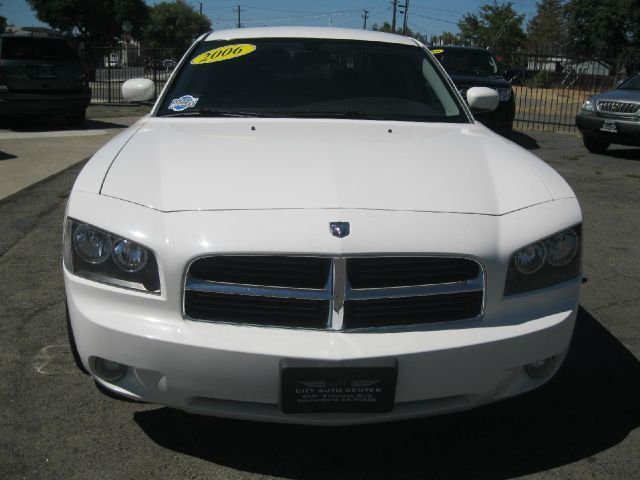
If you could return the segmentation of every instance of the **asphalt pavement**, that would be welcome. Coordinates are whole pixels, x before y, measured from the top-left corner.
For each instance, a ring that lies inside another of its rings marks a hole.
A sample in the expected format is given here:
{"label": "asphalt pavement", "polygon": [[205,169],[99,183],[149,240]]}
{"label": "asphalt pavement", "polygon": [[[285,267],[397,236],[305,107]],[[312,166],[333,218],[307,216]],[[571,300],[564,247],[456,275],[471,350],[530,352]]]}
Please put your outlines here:
{"label": "asphalt pavement", "polygon": [[52,117],[38,120],[30,119],[12,120],[4,119],[0,120],[0,200],[51,176],[88,157],[111,138],[134,122],[143,114],[149,112],[149,106],[99,105],[89,107],[87,113],[88,118],[82,126],[69,127],[62,118]]}
{"label": "asphalt pavement", "polygon": [[[118,401],[99,392],[91,380],[75,369],[66,340],[64,294],[61,269],[61,227],[67,195],[82,164],[81,158],[109,138],[110,134],[56,137],[62,149],[72,150],[68,142],[77,142],[77,162],[0,201],[0,406],[0,479],[161,479],[250,479],[283,478],[319,479],[430,478],[503,479],[520,477],[534,479],[640,479],[640,315],[640,259],[637,248],[640,237],[640,149],[614,148],[606,156],[587,153],[577,136],[517,131],[513,139],[555,167],[576,190],[584,211],[584,271],[589,281],[584,285],[579,316],[570,354],[559,374],[546,387],[517,398],[467,412],[410,421],[355,427],[327,428],[278,425],[195,416],[157,405]],[[13,139],[10,150],[0,133],[0,149],[16,157],[0,163],[38,154],[48,162],[60,152],[44,142],[40,148],[28,144],[45,140],[31,138]],[[125,125],[124,117],[93,118],[97,122]],[[110,129],[89,124],[88,130]]]}

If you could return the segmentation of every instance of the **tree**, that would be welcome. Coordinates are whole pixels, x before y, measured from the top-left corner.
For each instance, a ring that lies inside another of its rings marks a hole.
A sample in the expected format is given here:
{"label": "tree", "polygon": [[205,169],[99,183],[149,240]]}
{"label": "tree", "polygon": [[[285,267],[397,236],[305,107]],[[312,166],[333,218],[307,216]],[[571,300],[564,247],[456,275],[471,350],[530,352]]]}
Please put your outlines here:
{"label": "tree", "polygon": [[514,10],[511,1],[501,5],[495,2],[491,4],[481,5],[479,15],[467,13],[458,24],[462,40],[478,46],[487,47],[502,53],[518,51],[526,42],[526,36],[522,27],[525,15],[520,15]]}
{"label": "tree", "polygon": [[563,52],[566,44],[566,32],[567,28],[565,14],[565,10],[560,0],[543,0],[537,3],[537,11],[535,15],[529,23],[527,28],[529,46],[536,52],[544,54],[555,54]]}
{"label": "tree", "polygon": [[148,20],[148,8],[143,0],[27,0],[31,7],[36,13],[37,18],[53,27],[66,32],[77,33],[86,40],[101,41],[111,41],[122,34],[122,27],[124,22],[128,22],[133,26],[132,34],[137,37]]}
{"label": "tree", "polygon": [[463,43],[459,35],[451,32],[446,31],[439,35],[431,35],[431,44],[446,45],[459,45],[463,44]]}
{"label": "tree", "polygon": [[3,33],[5,30],[7,26],[7,21],[6,17],[0,15],[0,33]]}
{"label": "tree", "polygon": [[161,2],[152,7],[150,11],[150,22],[144,33],[145,39],[159,46],[166,46],[170,45],[181,49],[187,46],[197,37],[203,33],[211,30],[211,22],[207,17],[199,13],[190,5],[183,0],[176,0],[172,2]]}
{"label": "tree", "polygon": [[640,10],[637,0],[570,0],[566,6],[568,29],[568,48],[571,53],[578,56],[591,57],[595,56],[603,58],[630,60],[637,53],[640,30]]}
{"label": "tree", "polygon": [[[396,29],[395,32],[392,29],[391,24],[385,21],[382,26],[375,24],[371,27],[371,30],[389,33],[394,33],[400,35],[403,35],[403,31],[402,27]],[[406,36],[413,38],[423,43],[427,44],[428,40],[426,36],[418,32],[414,32],[409,28],[407,28]]]}

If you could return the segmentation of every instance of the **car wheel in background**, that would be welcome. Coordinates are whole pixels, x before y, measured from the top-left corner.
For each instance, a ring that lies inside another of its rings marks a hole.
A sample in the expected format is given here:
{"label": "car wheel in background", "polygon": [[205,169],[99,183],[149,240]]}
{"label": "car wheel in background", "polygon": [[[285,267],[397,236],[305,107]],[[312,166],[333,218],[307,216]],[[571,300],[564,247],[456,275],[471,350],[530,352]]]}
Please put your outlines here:
{"label": "car wheel in background", "polygon": [[502,127],[496,128],[496,132],[502,136],[508,139],[512,137],[511,136],[513,131],[513,125],[511,125],[507,127]]}
{"label": "car wheel in background", "polygon": [[610,145],[609,143],[600,142],[588,136],[583,136],[583,142],[588,151],[592,153],[604,153]]}
{"label": "car wheel in background", "polygon": [[66,119],[67,124],[77,126],[77,125],[81,125],[84,121],[86,117],[86,110],[81,110],[81,111],[71,114],[65,116],[65,121]]}

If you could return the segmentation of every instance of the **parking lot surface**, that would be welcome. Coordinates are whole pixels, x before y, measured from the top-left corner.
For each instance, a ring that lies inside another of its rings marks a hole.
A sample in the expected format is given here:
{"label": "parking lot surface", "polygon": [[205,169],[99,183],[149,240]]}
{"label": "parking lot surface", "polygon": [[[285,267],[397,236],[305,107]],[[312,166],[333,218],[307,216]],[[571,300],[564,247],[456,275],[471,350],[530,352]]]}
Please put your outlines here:
{"label": "parking lot surface", "polygon": [[88,118],[81,127],[68,127],[62,118],[47,118],[34,123],[32,119],[18,120],[0,119],[0,200],[56,173],[57,173],[89,156],[107,141],[135,121],[142,114],[148,111],[148,107],[102,106],[91,106],[87,112]]}
{"label": "parking lot surface", "polygon": [[[589,278],[583,289],[580,312],[570,354],[560,373],[544,388],[523,396],[472,411],[411,421],[355,427],[327,428],[275,425],[196,416],[156,405],[124,402],[103,395],[73,364],[66,339],[64,293],[61,269],[61,230],[66,198],[81,165],[80,161],[136,117],[129,112],[97,111],[84,130],[106,130],[104,134],[59,135],[55,137],[23,136],[6,140],[2,135],[68,131],[62,126],[0,130],[0,151],[11,158],[1,161],[23,161],[26,169],[43,170],[26,182],[40,182],[0,199],[0,405],[0,479],[47,478],[84,479],[154,478],[225,479],[301,478],[305,479],[432,478],[505,479],[518,477],[535,479],[640,478],[640,292],[640,212],[640,149],[614,148],[606,155],[588,154],[578,136],[516,131],[514,140],[555,167],[577,191],[584,213],[584,274]],[[67,153],[68,164],[57,163]],[[57,165],[48,171],[42,163]]]}

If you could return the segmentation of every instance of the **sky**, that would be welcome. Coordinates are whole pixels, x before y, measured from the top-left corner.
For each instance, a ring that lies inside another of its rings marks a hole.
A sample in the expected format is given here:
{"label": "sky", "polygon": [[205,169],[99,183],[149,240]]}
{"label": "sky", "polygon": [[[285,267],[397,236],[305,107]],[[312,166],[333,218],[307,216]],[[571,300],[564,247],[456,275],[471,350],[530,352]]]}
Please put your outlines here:
{"label": "sky", "polygon": [[[198,10],[202,2],[202,12],[210,18],[214,30],[236,27],[237,15],[233,10],[237,5],[241,5],[241,22],[245,27],[300,25],[345,27],[350,28],[363,28],[363,10],[369,10],[367,28],[376,23],[381,24],[385,21],[391,22],[391,0],[249,0],[245,4],[243,0],[201,0],[186,0]],[[494,0],[409,0],[409,9],[408,24],[411,29],[427,35],[437,35],[445,31],[458,32],[457,23],[467,12],[477,13],[480,5]],[[36,19],[26,0],[0,0],[0,15],[7,17],[8,24],[19,26],[48,26]],[[512,0],[512,4],[518,12],[526,15],[525,23],[535,14],[537,0]],[[145,0],[148,5],[152,5],[162,0]],[[397,23],[402,26],[402,15],[398,15]],[[407,0],[398,0],[402,5]]]}

